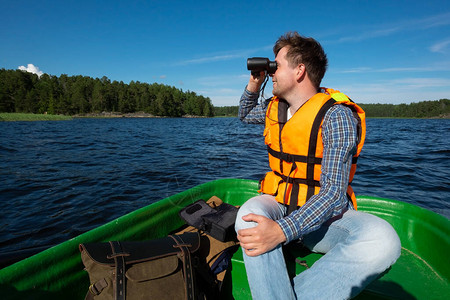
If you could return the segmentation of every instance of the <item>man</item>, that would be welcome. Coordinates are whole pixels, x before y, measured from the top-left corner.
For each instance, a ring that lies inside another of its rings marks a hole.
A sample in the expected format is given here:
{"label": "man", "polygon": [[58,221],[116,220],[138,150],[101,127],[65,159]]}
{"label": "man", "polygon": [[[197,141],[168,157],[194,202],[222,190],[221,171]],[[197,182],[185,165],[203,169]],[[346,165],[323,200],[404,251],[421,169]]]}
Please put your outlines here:
{"label": "man", "polygon": [[[242,121],[249,123],[265,123],[264,135],[269,154],[269,163],[272,171],[267,173],[261,184],[261,194],[248,200],[240,209],[236,221],[236,229],[243,252],[247,275],[253,299],[347,299],[355,296],[397,260],[400,255],[400,241],[394,229],[385,221],[372,215],[356,211],[356,200],[350,184],[356,169],[356,160],[364,143],[365,125],[363,110],[340,92],[319,87],[327,66],[327,58],[320,44],[312,38],[305,38],[294,32],[280,37],[274,46],[277,68],[272,76],[274,97],[258,105],[259,92],[265,76],[263,71],[258,78],[252,75],[241,99],[239,116]],[[326,253],[312,267],[291,279],[288,275],[281,247],[290,242],[299,240],[313,252]]]}

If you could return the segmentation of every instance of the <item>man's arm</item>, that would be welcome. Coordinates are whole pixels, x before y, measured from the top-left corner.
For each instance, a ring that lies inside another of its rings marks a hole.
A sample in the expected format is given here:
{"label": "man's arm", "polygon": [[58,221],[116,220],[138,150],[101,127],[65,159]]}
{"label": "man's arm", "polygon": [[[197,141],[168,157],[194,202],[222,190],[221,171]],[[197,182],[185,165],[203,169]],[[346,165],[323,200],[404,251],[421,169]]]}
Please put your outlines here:
{"label": "man's arm", "polygon": [[262,103],[258,103],[259,94],[250,92],[246,88],[241,97],[240,102],[238,116],[240,120],[246,123],[251,124],[264,124],[265,118],[265,112],[267,105],[267,100]]}
{"label": "man's arm", "polygon": [[259,93],[260,88],[263,81],[265,77],[265,73],[261,72],[260,76],[256,77],[252,75],[250,77],[249,82],[244,91],[241,97],[239,104],[239,109],[238,116],[240,120],[246,123],[253,124],[263,124],[265,120],[265,112],[268,104],[271,100],[266,100],[261,103],[258,103]]}
{"label": "man's arm", "polygon": [[321,174],[320,181],[321,185],[320,192],[312,197],[300,208],[284,218],[276,221],[282,229],[286,237],[286,243],[299,238],[304,235],[318,229],[324,222],[333,217],[342,213],[345,209],[349,207],[349,202],[346,195],[349,177],[353,156],[356,152],[357,142],[357,136],[356,132],[357,120],[354,118],[350,108],[339,105],[334,105],[327,113],[324,118],[322,129],[322,137],[324,144],[324,150],[321,169]]}

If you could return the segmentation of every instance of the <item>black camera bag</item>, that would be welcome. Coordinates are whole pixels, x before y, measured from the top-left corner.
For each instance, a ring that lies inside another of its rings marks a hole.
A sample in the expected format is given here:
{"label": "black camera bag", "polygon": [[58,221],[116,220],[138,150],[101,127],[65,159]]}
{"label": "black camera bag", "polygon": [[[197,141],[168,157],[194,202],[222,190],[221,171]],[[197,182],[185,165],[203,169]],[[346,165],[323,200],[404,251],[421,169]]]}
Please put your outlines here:
{"label": "black camera bag", "polygon": [[[234,206],[224,202],[216,207],[212,207],[203,200],[199,200],[182,209],[179,213],[180,217],[188,224],[208,234],[221,242],[224,242],[235,239],[235,232],[234,225],[238,210],[238,208]],[[221,199],[216,198],[221,202]]]}

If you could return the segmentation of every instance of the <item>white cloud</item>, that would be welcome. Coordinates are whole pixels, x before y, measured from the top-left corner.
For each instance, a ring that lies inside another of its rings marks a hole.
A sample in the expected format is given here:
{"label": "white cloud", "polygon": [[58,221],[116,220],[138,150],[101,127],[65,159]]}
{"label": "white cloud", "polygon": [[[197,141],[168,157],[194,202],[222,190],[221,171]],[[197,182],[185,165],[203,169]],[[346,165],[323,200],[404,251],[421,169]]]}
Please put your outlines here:
{"label": "white cloud", "polygon": [[239,100],[242,94],[242,90],[233,90],[229,89],[231,90],[218,90],[204,91],[203,95],[210,98],[213,105],[216,106],[235,106],[239,105]]}
{"label": "white cloud", "polygon": [[[393,104],[408,103],[429,100],[437,100],[450,97],[450,79],[442,77],[423,77],[419,78],[407,77],[388,80],[380,80],[367,83],[359,83],[356,79],[352,84],[337,82],[334,80],[327,80],[322,84],[327,87],[336,88],[346,94],[358,103],[388,103]],[[228,86],[211,84],[217,80],[212,80],[209,85],[202,81],[203,87],[196,90],[198,93],[210,98],[214,106],[237,106],[249,76],[241,77],[246,82],[228,82]],[[270,97],[272,90],[271,83],[269,82],[264,94],[265,98]],[[216,82],[221,82],[219,77]]]}
{"label": "white cloud", "polygon": [[239,105],[239,100],[242,94],[243,90],[243,86],[239,85],[233,85],[230,87],[208,86],[201,88],[196,91],[197,93],[210,98],[214,106],[234,106]]}
{"label": "white cloud", "polygon": [[[335,73],[361,73],[372,72],[373,70],[372,68],[366,67],[356,67],[358,68],[346,69],[338,70],[334,70]],[[332,70],[328,71],[330,72],[330,73],[334,71]]]}
{"label": "white cloud", "polygon": [[450,39],[446,39],[448,40],[441,41],[437,43],[436,43],[430,47],[430,51],[432,52],[439,53],[446,53],[446,49],[448,51],[450,47]]}
{"label": "white cloud", "polygon": [[416,89],[433,88],[440,87],[445,88],[449,88],[450,86],[450,79],[446,78],[404,78],[400,79],[392,80],[392,84],[395,86],[402,86],[408,89],[412,88]]}
{"label": "white cloud", "polygon": [[28,64],[27,67],[23,66],[19,66],[18,69],[24,71],[29,72],[35,74],[37,74],[39,77],[43,75],[44,74],[38,67],[33,65],[34,64]]}
{"label": "white cloud", "polygon": [[381,73],[404,72],[429,72],[446,71],[450,71],[450,63],[443,61],[430,66],[424,67],[402,67],[380,68],[380,69],[368,67],[358,67],[350,69],[344,69],[340,70],[336,69],[330,69],[329,73]]}
{"label": "white cloud", "polygon": [[382,29],[377,29],[370,31],[363,32],[359,34],[357,34],[350,36],[342,37],[337,41],[341,43],[346,42],[356,42],[375,38],[389,36],[398,32],[402,30],[403,28],[396,26],[397,27],[393,27]]}
{"label": "white cloud", "polygon": [[153,75],[153,79],[156,80],[162,80],[167,78],[167,75],[163,74],[164,75]]}
{"label": "white cloud", "polygon": [[233,51],[229,51],[226,53],[211,54],[200,58],[190,59],[177,62],[172,65],[176,66],[207,63],[222,61],[226,61],[236,59],[248,57],[254,53],[262,52],[262,51],[266,52],[268,50],[272,49],[272,46],[264,46],[258,48],[238,50]]}
{"label": "white cloud", "polygon": [[177,63],[179,65],[185,65],[196,64],[212,62],[223,61],[241,57],[241,55],[237,54],[232,55],[232,54],[228,55],[219,55],[194,59],[187,60]]}
{"label": "white cloud", "polygon": [[371,29],[359,33],[355,32],[350,35],[339,38],[336,42],[357,42],[376,38],[389,36],[403,32],[408,31],[417,31],[437,27],[446,26],[450,24],[450,13],[449,12],[441,14],[426,17],[419,19],[415,18],[397,21],[392,23],[374,25],[378,27],[371,26]]}
{"label": "white cloud", "polygon": [[[250,77],[250,72],[241,74],[222,76],[211,76],[198,78],[196,84],[197,88],[192,89],[198,93],[210,98],[214,106],[235,106],[239,105],[239,100]],[[272,83],[270,78],[264,92],[264,97],[267,98],[272,96]]]}
{"label": "white cloud", "polygon": [[201,86],[206,87],[225,87],[227,88],[233,85],[238,84],[242,85],[244,87],[247,82],[250,75],[246,75],[245,77],[241,75],[218,75],[216,76],[200,77],[196,79],[197,83]]}
{"label": "white cloud", "polygon": [[[364,84],[360,83],[356,83],[348,85],[340,85],[338,89],[346,94],[358,103],[393,103],[391,104],[408,103],[429,100],[437,100],[450,97],[450,79],[444,78],[397,78],[399,79],[387,80]],[[332,83],[327,85],[333,87],[338,85]]]}
{"label": "white cloud", "polygon": [[421,19],[419,19],[417,23],[419,26],[423,26],[425,28],[431,28],[436,27],[445,26],[450,24],[450,12],[446,12],[446,13],[435,15]]}

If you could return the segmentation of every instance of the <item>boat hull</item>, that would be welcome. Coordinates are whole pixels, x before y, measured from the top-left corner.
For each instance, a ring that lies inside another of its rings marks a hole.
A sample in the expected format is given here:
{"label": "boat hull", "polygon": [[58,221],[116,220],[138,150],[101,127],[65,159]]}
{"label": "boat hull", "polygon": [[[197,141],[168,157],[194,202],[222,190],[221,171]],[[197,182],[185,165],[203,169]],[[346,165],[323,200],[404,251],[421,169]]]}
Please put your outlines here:
{"label": "boat hull", "polygon": [[[114,240],[146,240],[162,237],[182,226],[183,222],[178,216],[179,209],[200,199],[206,200],[215,195],[231,205],[240,205],[251,197],[257,194],[257,182],[243,179],[221,179],[200,185],[137,210],[70,240],[0,270],[0,288],[2,297],[6,295],[6,299],[83,299],[89,284],[88,275],[83,269],[78,247],[80,243],[96,242]],[[400,237],[402,244],[402,255],[388,272],[367,287],[357,299],[442,299],[442,295],[450,295],[450,267],[447,256],[450,249],[450,221],[442,216],[410,204],[387,199],[357,196],[359,209],[381,217],[393,225]],[[233,257],[232,269],[225,281],[223,299],[251,299],[241,253],[239,249]],[[311,266],[321,255],[294,250],[288,250],[307,262]],[[304,270],[303,266],[287,261],[289,271],[298,273]]]}

